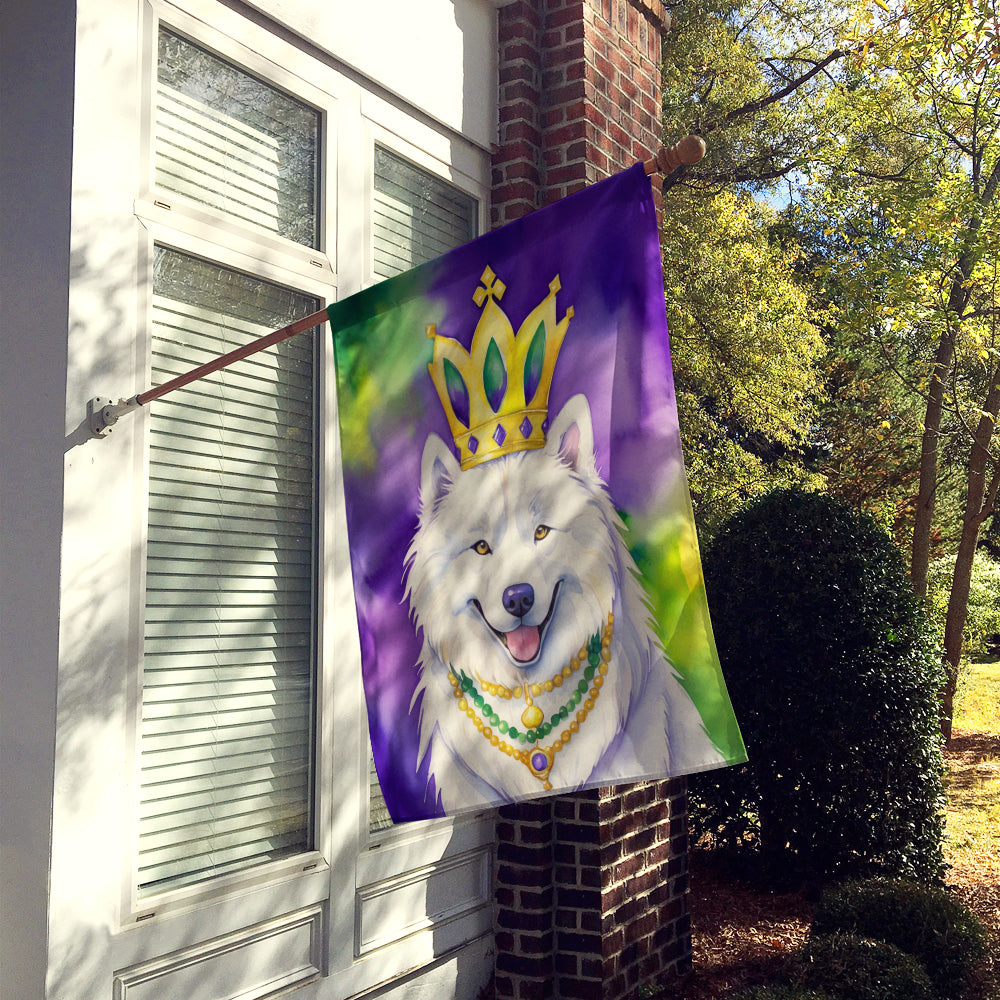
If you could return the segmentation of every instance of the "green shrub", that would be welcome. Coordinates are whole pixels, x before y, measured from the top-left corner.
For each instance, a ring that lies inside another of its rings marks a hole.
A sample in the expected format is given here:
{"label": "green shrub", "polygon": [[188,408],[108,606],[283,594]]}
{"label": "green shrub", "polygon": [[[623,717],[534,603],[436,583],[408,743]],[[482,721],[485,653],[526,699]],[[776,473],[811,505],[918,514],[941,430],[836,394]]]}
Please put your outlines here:
{"label": "green shrub", "polygon": [[938,993],[945,997],[959,997],[973,968],[987,954],[986,935],[981,924],[968,908],[942,888],[923,886],[901,879],[874,879],[827,888],[815,909],[812,933],[816,935],[849,932],[890,943],[918,959],[927,971]]}
{"label": "green shrub", "polygon": [[721,846],[751,850],[755,867],[812,877],[888,874],[931,880],[943,874],[943,793],[937,693],[943,678],[939,655],[921,602],[915,597],[892,540],[867,516],[830,497],[781,489],[743,510],[723,526],[706,553],[704,567],[716,639],[727,684],[750,757],[748,764],[691,779],[693,832],[712,834]]}
{"label": "green shrub", "polygon": [[792,974],[801,986],[822,988],[841,1000],[933,1000],[934,994],[929,977],[918,960],[890,944],[847,934],[836,934],[811,938],[800,954]]}
{"label": "green shrub", "polygon": [[[983,549],[978,549],[974,558],[965,625],[963,631],[963,657],[971,657],[984,654],[988,651],[990,637],[1000,633],[1000,564]],[[943,557],[933,561],[929,567],[927,597],[930,613],[942,636],[949,598],[955,561],[955,557]]]}

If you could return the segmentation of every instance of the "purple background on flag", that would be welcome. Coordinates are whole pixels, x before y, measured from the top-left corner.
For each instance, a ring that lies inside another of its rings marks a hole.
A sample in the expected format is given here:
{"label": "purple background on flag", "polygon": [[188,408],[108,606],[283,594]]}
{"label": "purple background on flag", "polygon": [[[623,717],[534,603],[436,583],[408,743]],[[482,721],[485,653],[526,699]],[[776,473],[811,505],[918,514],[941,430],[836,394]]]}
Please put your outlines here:
{"label": "purple background on flag", "polygon": [[[434,787],[427,788],[426,766],[415,771],[418,741],[417,714],[409,712],[420,648],[404,595],[404,560],[417,524],[421,452],[431,430],[451,444],[447,421],[426,368],[432,349],[423,324],[437,321],[437,334],[454,338],[468,348],[481,313],[472,298],[487,265],[508,286],[500,304],[516,329],[548,292],[549,282],[558,274],[562,288],[556,296],[557,321],[570,305],[575,310],[556,366],[549,401],[550,420],[577,392],[587,396],[592,412],[598,467],[617,506],[631,514],[653,507],[681,464],[663,299],[659,242],[650,182],[639,165],[471,242],[418,269],[363,292],[356,299],[381,303],[425,299],[428,317],[417,328],[393,328],[392,337],[417,338],[426,345],[426,353],[401,392],[389,393],[368,426],[376,462],[343,462],[351,557],[372,748],[387,804],[395,821],[440,814]],[[338,310],[359,315],[349,300],[330,311],[336,335]],[[651,482],[651,470],[663,480]]]}

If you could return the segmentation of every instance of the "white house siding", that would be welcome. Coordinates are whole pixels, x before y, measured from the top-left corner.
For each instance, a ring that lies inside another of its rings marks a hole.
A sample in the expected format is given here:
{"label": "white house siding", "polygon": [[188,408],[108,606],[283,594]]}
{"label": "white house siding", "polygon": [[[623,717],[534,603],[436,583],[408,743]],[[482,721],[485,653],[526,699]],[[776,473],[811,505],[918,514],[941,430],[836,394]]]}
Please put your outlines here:
{"label": "white house siding", "polygon": [[[85,405],[93,396],[126,397],[146,387],[151,238],[197,243],[196,225],[177,228],[169,207],[153,203],[144,144],[155,17],[217,45],[225,58],[262,60],[328,113],[328,231],[336,233],[309,280],[296,271],[303,257],[277,244],[251,246],[236,233],[220,254],[228,267],[247,261],[319,298],[341,297],[370,282],[363,203],[375,140],[479,196],[487,213],[488,147],[495,132],[495,11],[487,0],[426,0],[422,3],[265,0],[245,8],[204,0],[77,0],[38,0],[3,5],[0,26],[3,82],[2,345],[2,500],[0,793],[2,994],[24,1000],[220,1000],[269,997],[302,983],[295,996],[331,1000],[370,992],[393,996],[473,997],[491,969],[490,817],[369,840],[362,795],[332,795],[334,779],[367,783],[356,647],[335,481],[326,487],[323,530],[332,556],[323,583],[319,834],[314,852],[225,884],[173,895],[163,904],[137,900],[131,890],[135,827],[137,665],[140,659],[145,423],[143,413],[124,416],[106,439],[90,438]],[[329,420],[324,432],[327,470],[333,476],[335,453]]]}
{"label": "white house siding", "polygon": [[359,16],[357,0],[251,0],[251,5],[257,7],[394,95],[486,149],[496,141],[496,113],[497,95],[494,44],[496,13],[494,0],[368,0],[364,5],[364,16]]}

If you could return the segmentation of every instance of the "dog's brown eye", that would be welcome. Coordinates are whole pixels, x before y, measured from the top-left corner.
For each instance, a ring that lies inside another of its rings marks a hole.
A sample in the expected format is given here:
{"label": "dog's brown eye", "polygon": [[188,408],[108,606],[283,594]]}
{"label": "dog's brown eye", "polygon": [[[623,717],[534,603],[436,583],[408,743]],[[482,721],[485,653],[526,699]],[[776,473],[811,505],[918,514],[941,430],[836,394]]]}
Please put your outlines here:
{"label": "dog's brown eye", "polygon": [[479,539],[472,547],[477,554],[483,555],[490,554],[492,550],[489,544],[483,539]]}
{"label": "dog's brown eye", "polygon": [[548,535],[551,530],[549,526],[543,524],[536,527],[534,534],[534,538],[537,542],[543,539]]}

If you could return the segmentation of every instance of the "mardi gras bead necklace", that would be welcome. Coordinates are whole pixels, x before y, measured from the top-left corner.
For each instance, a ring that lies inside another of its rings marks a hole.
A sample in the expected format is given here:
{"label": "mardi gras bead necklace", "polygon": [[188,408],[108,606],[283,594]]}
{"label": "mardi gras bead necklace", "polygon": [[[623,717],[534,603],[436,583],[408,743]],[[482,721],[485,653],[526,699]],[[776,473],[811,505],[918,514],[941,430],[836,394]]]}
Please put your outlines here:
{"label": "mardi gras bead necklace", "polygon": [[[548,791],[552,788],[549,777],[557,753],[567,746],[595,705],[609,669],[614,615],[609,613],[607,622],[600,635],[595,633],[577,655],[550,680],[511,688],[487,682],[476,675],[487,694],[509,700],[524,695],[526,706],[521,715],[522,730],[503,719],[477,690],[472,679],[462,670],[450,669],[449,680],[460,711],[464,712],[483,736],[501,752],[524,764]],[[582,668],[583,673],[567,701],[546,721],[542,710],[533,703],[533,698],[560,686]],[[554,742],[545,748],[538,743],[565,722],[575,709],[575,716]]]}

